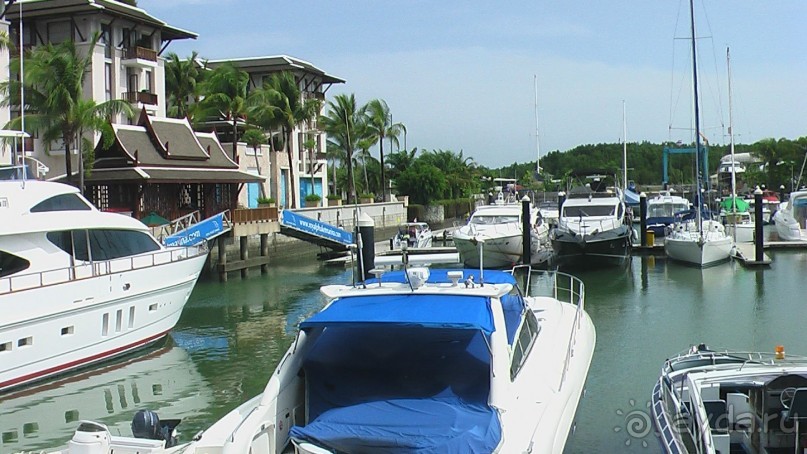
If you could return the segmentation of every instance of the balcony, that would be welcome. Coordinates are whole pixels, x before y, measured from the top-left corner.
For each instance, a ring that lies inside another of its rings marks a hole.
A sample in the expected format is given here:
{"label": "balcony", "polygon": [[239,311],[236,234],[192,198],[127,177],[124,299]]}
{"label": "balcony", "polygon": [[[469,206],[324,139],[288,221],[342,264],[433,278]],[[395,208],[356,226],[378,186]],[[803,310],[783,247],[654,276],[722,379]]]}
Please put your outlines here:
{"label": "balcony", "polygon": [[133,104],[157,105],[158,101],[158,97],[156,94],[143,91],[130,91],[122,93],[121,98],[126,101]]}
{"label": "balcony", "polygon": [[157,65],[157,51],[150,49],[137,46],[123,49],[123,54],[121,62],[123,66],[143,68],[155,68]]}

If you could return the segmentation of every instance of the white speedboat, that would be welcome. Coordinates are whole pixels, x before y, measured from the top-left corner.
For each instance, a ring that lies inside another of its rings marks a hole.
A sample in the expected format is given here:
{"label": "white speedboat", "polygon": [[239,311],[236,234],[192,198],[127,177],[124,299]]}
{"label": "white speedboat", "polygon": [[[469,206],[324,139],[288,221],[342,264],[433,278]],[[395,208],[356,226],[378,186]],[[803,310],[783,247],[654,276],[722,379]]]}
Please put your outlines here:
{"label": "white speedboat", "polygon": [[0,187],[0,254],[0,304],[4,309],[0,324],[0,391],[12,388],[127,353],[163,338],[175,325],[202,269],[207,253],[206,245],[177,248],[165,248],[149,232],[148,228],[138,220],[124,215],[100,212],[72,186],[43,181],[1,181]]}
{"label": "white speedboat", "polygon": [[[188,444],[174,448],[186,454],[218,452],[276,454],[293,450],[298,453],[372,452],[376,453],[435,452],[561,452],[567,440],[586,379],[595,344],[595,329],[584,309],[584,287],[579,279],[559,273],[531,273],[526,266],[515,276],[503,271],[410,269],[382,275],[364,285],[335,285],[322,287],[322,292],[329,301],[323,310],[301,323],[298,335],[270,377],[264,392],[232,411]],[[64,454],[126,452],[138,443],[156,447],[150,453],[172,452],[157,447],[162,441],[110,436],[101,424],[83,423]],[[517,282],[525,282],[531,296],[523,294]]]}
{"label": "white speedboat", "polygon": [[427,223],[423,222],[408,222],[398,226],[398,231],[392,239],[392,249],[401,249],[403,244],[406,244],[408,248],[427,248],[432,246],[433,238],[433,233]]}
{"label": "white speedboat", "polygon": [[777,233],[780,239],[784,241],[807,241],[807,190],[799,190],[791,193],[789,199],[785,202],[780,203],[778,208],[773,217]]}
{"label": "white speedboat", "polygon": [[[497,203],[478,207],[472,215],[468,223],[454,231],[453,239],[461,260],[468,267],[478,267],[481,261],[487,268],[509,268],[521,262],[523,253],[523,236],[522,205],[518,203]],[[549,226],[543,220],[538,209],[531,205],[529,225],[530,225],[531,253],[534,258],[548,243]]]}
{"label": "white speedboat", "polygon": [[732,237],[727,234],[725,228],[720,222],[710,219],[701,220],[699,224],[698,219],[680,219],[668,228],[664,240],[664,247],[666,255],[671,259],[696,266],[705,267],[713,265],[729,260],[734,244]]}
{"label": "white speedboat", "polygon": [[807,439],[807,358],[787,355],[780,345],[774,353],[714,351],[702,344],[665,362],[652,394],[653,421],[665,453],[701,453],[705,454],[730,453],[762,454],[803,452]]}
{"label": "white speedboat", "polygon": [[589,267],[621,265],[627,263],[631,253],[633,229],[626,206],[619,195],[613,192],[601,191],[593,191],[589,188],[578,188],[578,191],[572,191],[562,205],[558,226],[549,234],[557,265],[564,267]]}

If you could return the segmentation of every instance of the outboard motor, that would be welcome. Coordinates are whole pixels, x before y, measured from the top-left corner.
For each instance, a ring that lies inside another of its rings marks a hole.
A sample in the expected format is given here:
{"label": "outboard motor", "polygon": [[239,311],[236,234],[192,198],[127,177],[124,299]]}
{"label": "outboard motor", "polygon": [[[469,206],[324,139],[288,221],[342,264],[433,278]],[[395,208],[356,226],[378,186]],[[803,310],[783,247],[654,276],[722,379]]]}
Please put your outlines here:
{"label": "outboard motor", "polygon": [[72,454],[108,454],[110,449],[111,436],[106,425],[89,421],[82,421],[74,434],[74,435],[68,443],[68,451]]}
{"label": "outboard motor", "polygon": [[179,419],[164,420],[161,422],[157,414],[150,410],[140,410],[134,415],[131,425],[132,435],[137,438],[165,441],[165,447],[167,448],[175,446],[177,442],[175,431],[176,426],[180,423]]}

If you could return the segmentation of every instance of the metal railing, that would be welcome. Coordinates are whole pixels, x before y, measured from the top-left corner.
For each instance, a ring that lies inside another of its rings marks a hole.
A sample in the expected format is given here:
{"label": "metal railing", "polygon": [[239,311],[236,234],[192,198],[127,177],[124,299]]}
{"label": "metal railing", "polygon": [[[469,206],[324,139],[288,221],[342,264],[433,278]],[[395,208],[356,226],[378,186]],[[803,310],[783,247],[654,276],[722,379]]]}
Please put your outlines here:
{"label": "metal railing", "polygon": [[[575,276],[556,271],[538,271],[534,273],[529,265],[520,265],[512,269],[514,276],[526,272],[525,288],[521,289],[523,294],[530,297],[549,296],[559,301],[571,304],[576,306],[575,319],[569,337],[569,342],[564,361],[562,374],[558,390],[562,389],[573,356],[578,333],[581,328],[583,316],[585,309],[585,284]],[[534,279],[532,274],[539,275]]]}
{"label": "metal railing", "polygon": [[203,242],[198,245],[179,248],[162,249],[156,252],[102,261],[98,261],[38,272],[9,276],[0,278],[0,295],[7,294],[107,275],[167,264],[200,256],[208,253],[207,243]]}

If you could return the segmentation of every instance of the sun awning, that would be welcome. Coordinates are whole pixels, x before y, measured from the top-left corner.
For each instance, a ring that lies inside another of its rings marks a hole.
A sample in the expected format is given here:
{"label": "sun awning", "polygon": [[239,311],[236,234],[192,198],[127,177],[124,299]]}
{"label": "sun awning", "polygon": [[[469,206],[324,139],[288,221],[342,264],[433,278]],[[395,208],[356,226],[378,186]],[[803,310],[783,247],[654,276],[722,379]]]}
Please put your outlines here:
{"label": "sun awning", "polygon": [[415,294],[354,296],[336,299],[327,308],[301,323],[301,329],[330,326],[358,326],[370,324],[385,324],[403,326],[418,326],[426,328],[441,328],[482,330],[487,336],[494,331],[493,319],[488,298],[479,296],[452,295]]}

